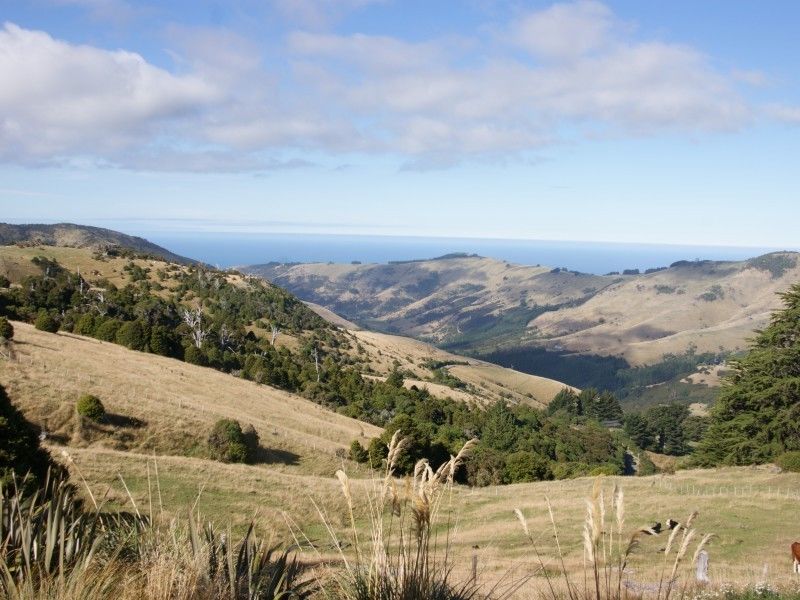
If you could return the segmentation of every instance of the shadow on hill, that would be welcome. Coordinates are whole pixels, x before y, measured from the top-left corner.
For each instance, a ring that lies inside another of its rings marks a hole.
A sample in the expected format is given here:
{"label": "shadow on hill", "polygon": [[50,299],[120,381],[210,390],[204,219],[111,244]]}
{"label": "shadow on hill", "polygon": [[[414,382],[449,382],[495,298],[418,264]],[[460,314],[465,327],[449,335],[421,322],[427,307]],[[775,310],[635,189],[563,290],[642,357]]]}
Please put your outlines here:
{"label": "shadow on hill", "polygon": [[146,425],[145,421],[137,418],[124,415],[107,412],[104,417],[103,423],[111,426],[117,428],[134,429],[138,429],[142,428]]}
{"label": "shadow on hill", "polygon": [[254,457],[254,464],[282,464],[290,466],[294,466],[298,465],[301,457],[296,453],[281,449],[265,448],[260,446]]}
{"label": "shadow on hill", "polygon": [[53,351],[58,351],[58,349],[53,347],[42,345],[27,341],[23,341],[15,339],[12,343],[16,346],[30,346],[42,349]]}

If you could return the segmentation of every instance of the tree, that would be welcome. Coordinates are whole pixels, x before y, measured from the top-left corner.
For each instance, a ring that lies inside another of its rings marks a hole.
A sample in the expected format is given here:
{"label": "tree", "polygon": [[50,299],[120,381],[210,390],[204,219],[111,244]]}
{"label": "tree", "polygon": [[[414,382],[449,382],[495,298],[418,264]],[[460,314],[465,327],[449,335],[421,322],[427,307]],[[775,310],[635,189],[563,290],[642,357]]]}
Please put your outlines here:
{"label": "tree", "polygon": [[360,463],[366,463],[369,459],[369,454],[366,448],[357,440],[353,440],[350,446],[349,453],[349,458],[355,462]]}
{"label": "tree", "polygon": [[204,319],[202,309],[198,307],[194,310],[183,309],[182,316],[184,322],[189,328],[190,332],[190,336],[196,348],[201,348],[204,341],[211,330],[204,325]]}
{"label": "tree", "polygon": [[488,447],[500,451],[509,451],[513,449],[517,443],[519,431],[516,418],[504,401],[498,401],[488,409],[486,414],[486,418],[481,437],[482,442]]}
{"label": "tree", "polygon": [[769,462],[784,452],[800,450],[800,284],[795,284],[787,292],[780,294],[784,308],[773,315],[769,325],[757,335],[747,355],[733,364],[734,372],[720,394],[711,412],[711,422],[695,454],[696,462],[704,466],[723,464],[739,465]]}
{"label": "tree", "polygon": [[35,328],[42,331],[53,333],[57,332],[59,328],[58,322],[46,310],[40,310],[35,321]]}
{"label": "tree", "polygon": [[543,457],[532,452],[524,451],[519,451],[507,455],[505,461],[505,478],[506,482],[511,483],[548,480],[553,478],[553,474],[550,468],[549,461]]}
{"label": "tree", "polygon": [[404,378],[402,373],[399,369],[395,367],[388,375],[386,381],[387,384],[395,388],[402,388],[404,384]]}
{"label": "tree", "polygon": [[147,349],[148,335],[141,323],[137,320],[124,322],[117,331],[115,338],[116,343],[125,346],[130,349],[140,351]]}
{"label": "tree", "polygon": [[652,450],[655,446],[654,434],[650,428],[647,420],[640,413],[630,413],[625,416],[624,425],[624,431],[638,448],[645,450]]}
{"label": "tree", "polygon": [[11,484],[13,472],[19,479],[29,473],[33,479],[32,486],[43,481],[49,468],[53,466],[48,453],[40,447],[37,433],[33,427],[13,405],[2,386],[0,386],[0,482],[4,487]]}
{"label": "tree", "polygon": [[14,334],[14,330],[13,326],[10,322],[6,317],[0,317],[0,340],[9,340],[13,339]]}

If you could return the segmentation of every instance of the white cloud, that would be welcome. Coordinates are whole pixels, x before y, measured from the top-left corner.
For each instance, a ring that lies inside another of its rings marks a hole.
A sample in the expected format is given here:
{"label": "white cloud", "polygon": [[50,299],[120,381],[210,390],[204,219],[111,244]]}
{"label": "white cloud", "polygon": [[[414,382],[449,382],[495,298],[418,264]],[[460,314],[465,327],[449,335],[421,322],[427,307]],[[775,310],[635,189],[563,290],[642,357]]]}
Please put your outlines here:
{"label": "white cloud", "polygon": [[[331,154],[360,152],[400,154],[408,168],[444,167],[465,160],[527,160],[545,147],[585,136],[655,135],[664,132],[695,133],[733,130],[749,123],[752,114],[766,109],[745,102],[736,85],[756,85],[762,80],[756,71],[720,71],[709,57],[689,45],[643,39],[633,26],[618,19],[606,5],[592,0],[579,0],[517,15],[512,21],[479,28],[471,37],[440,37],[417,42],[390,36],[304,31],[291,32],[277,49],[222,28],[169,27],[165,37],[176,68],[157,67],[138,54],[69,43],[7,23],[0,32],[0,160],[26,164],[80,161],[138,169],[253,171],[299,166],[288,157],[306,150]],[[365,6],[377,0],[273,0],[285,13],[331,15]],[[773,118],[793,123],[800,119],[795,106],[772,106],[765,110]],[[109,6],[124,0],[51,0],[89,6]]]}
{"label": "white cloud", "polygon": [[505,39],[535,55],[549,59],[561,60],[578,57],[603,48],[612,42],[612,32],[617,26],[614,16],[608,7],[592,0],[581,0],[570,4],[556,4],[546,9],[523,15],[510,26]]}
{"label": "white cloud", "polygon": [[163,134],[171,122],[188,117],[199,108],[213,104],[221,99],[220,91],[208,82],[191,75],[177,76],[147,63],[139,54],[123,51],[108,51],[88,46],[78,46],[59,41],[42,32],[32,31],[7,23],[0,32],[0,78],[4,83],[0,88],[0,155],[4,160],[49,162],[84,154],[111,153],[147,142]]}

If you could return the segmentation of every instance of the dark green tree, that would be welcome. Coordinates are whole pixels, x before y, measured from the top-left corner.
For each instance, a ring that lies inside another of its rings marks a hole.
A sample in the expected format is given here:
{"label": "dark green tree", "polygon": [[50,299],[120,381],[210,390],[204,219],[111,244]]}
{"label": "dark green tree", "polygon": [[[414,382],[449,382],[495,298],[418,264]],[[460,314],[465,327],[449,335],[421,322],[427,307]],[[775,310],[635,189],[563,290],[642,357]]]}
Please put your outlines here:
{"label": "dark green tree", "polygon": [[9,340],[13,338],[14,334],[14,330],[13,326],[10,322],[6,317],[0,317],[0,339]]}
{"label": "dark green tree", "polygon": [[784,308],[773,315],[770,324],[758,334],[747,355],[733,364],[734,372],[720,394],[712,410],[710,425],[697,450],[695,458],[700,465],[732,464],[739,465],[768,462],[785,452],[800,450],[800,284],[795,284],[787,292],[780,294]]}
{"label": "dark green tree", "polygon": [[487,447],[495,450],[509,452],[516,446],[520,432],[516,417],[504,401],[498,401],[487,410],[486,415],[485,424],[482,431],[481,440]]}
{"label": "dark green tree", "polygon": [[548,480],[553,478],[553,474],[550,468],[549,461],[543,457],[532,452],[524,451],[519,451],[507,455],[505,461],[505,482],[512,483]]}
{"label": "dark green tree", "polygon": [[53,464],[48,453],[40,447],[37,433],[33,427],[12,404],[3,387],[0,385],[0,482],[4,487],[10,484],[12,479],[12,472],[21,478],[28,474],[33,478],[32,485],[43,482],[47,471]]}
{"label": "dark green tree", "polygon": [[642,449],[651,450],[655,448],[655,437],[651,429],[647,420],[640,413],[630,413],[625,416],[624,425],[625,432],[631,439],[636,446]]}
{"label": "dark green tree", "polygon": [[43,309],[38,314],[34,324],[35,324],[36,329],[47,332],[54,333],[58,331],[59,327],[58,321],[47,311]]}

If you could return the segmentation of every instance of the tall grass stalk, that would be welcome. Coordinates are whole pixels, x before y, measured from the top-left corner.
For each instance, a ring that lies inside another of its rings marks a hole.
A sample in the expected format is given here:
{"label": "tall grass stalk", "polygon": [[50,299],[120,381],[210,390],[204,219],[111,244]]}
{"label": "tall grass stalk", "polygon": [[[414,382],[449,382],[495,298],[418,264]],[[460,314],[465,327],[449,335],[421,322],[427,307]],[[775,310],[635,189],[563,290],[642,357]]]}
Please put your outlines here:
{"label": "tall grass stalk", "polygon": [[[599,477],[594,483],[591,494],[585,501],[586,510],[582,528],[583,564],[583,589],[573,583],[567,568],[558,528],[549,499],[545,499],[556,545],[557,558],[567,593],[555,589],[544,565],[543,559],[520,509],[514,510],[522,525],[523,533],[531,544],[535,556],[545,576],[550,596],[553,600],[560,600],[565,596],[571,600],[621,600],[630,596],[641,596],[646,591],[653,592],[656,600],[669,600],[681,575],[680,569],[698,533],[692,526],[698,513],[692,513],[683,525],[678,525],[671,531],[665,548],[658,582],[654,584],[629,582],[626,578],[631,558],[640,546],[642,536],[656,533],[645,526],[626,534],[625,497],[622,488],[615,485],[608,496],[602,487],[602,481]],[[692,560],[692,565],[713,535],[705,534],[696,546]],[[610,501],[610,518],[607,510],[607,496]],[[688,576],[683,588],[683,594],[690,580]]]}
{"label": "tall grass stalk", "polygon": [[[336,472],[348,512],[350,550],[340,541],[330,520],[320,508],[319,513],[338,552],[343,568],[327,568],[327,597],[345,600],[467,600],[490,597],[493,590],[483,592],[472,578],[461,581],[455,581],[450,547],[452,490],[457,469],[469,455],[477,441],[468,441],[458,453],[434,471],[426,459],[417,462],[411,476],[402,481],[395,479],[396,464],[407,443],[398,431],[389,444],[385,469],[381,477],[373,478],[356,496],[353,483],[343,471]],[[358,522],[366,522],[366,531],[360,534]],[[365,513],[364,518],[357,518],[359,509]]]}

